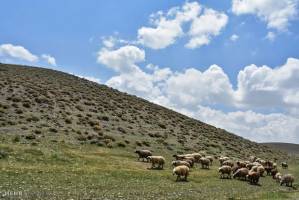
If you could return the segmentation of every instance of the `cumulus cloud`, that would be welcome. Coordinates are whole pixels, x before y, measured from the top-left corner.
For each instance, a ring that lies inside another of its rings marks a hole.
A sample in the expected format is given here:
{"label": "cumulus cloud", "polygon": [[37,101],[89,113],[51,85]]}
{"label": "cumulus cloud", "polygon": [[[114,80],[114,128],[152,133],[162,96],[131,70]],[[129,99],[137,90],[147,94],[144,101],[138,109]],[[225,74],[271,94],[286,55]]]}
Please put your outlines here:
{"label": "cumulus cloud", "polygon": [[24,61],[33,62],[37,62],[39,57],[33,54],[28,50],[22,46],[15,45],[11,44],[3,44],[1,45],[0,46],[0,56],[3,57],[7,57],[19,59]]}
{"label": "cumulus cloud", "polygon": [[216,11],[212,9],[205,9],[204,13],[200,16],[199,17],[194,19],[191,25],[191,27],[188,34],[189,34],[191,38],[187,44],[185,46],[192,49],[197,48],[203,45],[206,45],[210,43],[212,37],[215,36],[219,35],[221,30],[225,27],[228,21],[228,16],[221,12]]}
{"label": "cumulus cloud", "polygon": [[98,53],[97,62],[105,65],[109,67],[118,72],[129,73],[127,72],[132,72],[138,69],[138,67],[134,64],[145,60],[145,52],[137,47],[135,46],[127,45],[115,50],[111,50],[104,48],[101,49]]}
{"label": "cumulus cloud", "polygon": [[[299,59],[290,58],[281,66],[273,68],[266,66],[249,65],[239,72],[237,82],[237,87],[235,90],[227,75],[220,66],[212,65],[203,72],[195,68],[188,68],[181,72],[177,71],[173,71],[169,68],[163,68],[149,63],[144,70],[136,64],[145,60],[145,55],[142,49],[132,46],[125,46],[115,50],[109,50],[105,49],[105,54],[110,56],[103,56],[99,61],[114,70],[118,74],[109,79],[106,84],[122,91],[139,96],[187,115],[228,130],[245,137],[257,141],[295,141],[299,142],[298,134],[299,106],[299,68]],[[224,106],[236,111],[228,112],[223,112],[212,107]],[[261,108],[265,109],[270,113],[264,114],[256,112]],[[129,68],[131,70],[122,70],[123,65],[125,69]],[[287,136],[284,130],[288,131]]]}
{"label": "cumulus cloud", "polygon": [[[226,25],[228,20],[228,16],[223,13],[208,8],[204,8],[197,2],[187,2],[180,7],[172,7],[169,11],[165,13],[161,11],[156,13],[152,14],[150,20],[153,26],[154,27],[148,27],[142,26],[138,31],[138,42],[143,45],[149,47],[153,49],[161,49],[166,47],[175,43],[177,39],[185,35],[189,36],[189,42],[185,46],[188,48],[196,48],[208,44],[211,40],[213,36],[217,36],[220,32]],[[191,25],[187,34],[186,35],[183,28],[186,23],[190,23]]]}
{"label": "cumulus cloud", "polygon": [[56,60],[53,56],[46,54],[42,54],[42,56],[41,57],[49,64],[53,66],[56,66]]}
{"label": "cumulus cloud", "polygon": [[232,0],[232,10],[235,15],[251,14],[255,15],[259,18],[267,23],[267,28],[272,28],[278,30],[286,30],[288,26],[290,21],[294,19],[297,15],[298,0],[278,0],[280,1],[274,0]]}
{"label": "cumulus cloud", "polygon": [[299,87],[298,83],[299,81],[299,60],[294,58],[289,58],[285,64],[281,66],[277,67],[273,69],[267,66],[263,66],[259,67],[255,65],[246,66],[244,69],[239,72],[238,77],[238,88],[235,95],[236,103],[244,106],[251,107],[273,107],[280,108],[289,107],[295,105],[299,105],[299,99],[296,98]]}
{"label": "cumulus cloud", "polygon": [[272,42],[273,41],[275,40],[276,36],[276,34],[275,33],[270,31],[270,32],[267,33],[266,38],[267,39]]}

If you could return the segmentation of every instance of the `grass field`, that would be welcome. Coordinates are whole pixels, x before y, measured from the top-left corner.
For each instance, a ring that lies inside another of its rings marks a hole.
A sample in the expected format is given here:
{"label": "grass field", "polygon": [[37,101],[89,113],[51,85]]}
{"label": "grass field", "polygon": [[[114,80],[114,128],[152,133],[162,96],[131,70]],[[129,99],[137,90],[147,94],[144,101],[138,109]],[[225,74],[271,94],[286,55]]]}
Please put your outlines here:
{"label": "grass field", "polygon": [[[8,153],[8,157],[0,159],[0,164],[1,170],[0,177],[1,181],[0,186],[0,191],[3,199],[195,199],[295,199],[299,199],[298,186],[298,181],[295,183],[293,188],[281,186],[277,183],[269,176],[260,179],[260,186],[251,185],[247,182],[243,181],[226,179],[220,179],[217,172],[218,164],[217,160],[209,171],[201,169],[197,166],[192,169],[188,182],[175,182],[175,178],[172,174],[171,159],[170,155],[164,155],[167,160],[167,164],[164,170],[151,170],[147,169],[150,165],[147,163],[137,162],[135,154],[125,149],[118,148],[112,149],[90,145],[77,146],[58,143],[49,145],[49,143],[37,146],[33,146],[28,144],[0,144],[0,151]],[[285,170],[279,169],[284,173],[293,173],[298,179],[299,171],[299,164],[298,160],[294,160],[290,165],[289,169]]]}

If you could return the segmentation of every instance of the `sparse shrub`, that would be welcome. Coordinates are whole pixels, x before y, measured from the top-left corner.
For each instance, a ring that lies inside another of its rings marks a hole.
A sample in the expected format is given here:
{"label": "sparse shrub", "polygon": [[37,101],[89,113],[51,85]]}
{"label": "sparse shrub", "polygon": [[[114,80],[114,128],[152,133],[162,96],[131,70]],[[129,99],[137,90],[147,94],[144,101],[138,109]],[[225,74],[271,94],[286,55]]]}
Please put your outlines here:
{"label": "sparse shrub", "polygon": [[77,138],[77,140],[82,141],[86,141],[87,139],[85,136],[81,135],[80,134]]}
{"label": "sparse shrub", "polygon": [[119,147],[124,147],[122,148],[126,147],[126,144],[122,142],[118,142],[117,145]]}
{"label": "sparse shrub", "polygon": [[25,138],[25,139],[29,140],[33,140],[37,138],[36,137],[34,134],[28,134],[30,135],[26,135]]}
{"label": "sparse shrub", "polygon": [[161,123],[158,124],[160,128],[165,129],[166,129],[166,125]]}
{"label": "sparse shrub", "polygon": [[66,124],[72,124],[72,119],[70,118],[66,118],[65,121]]}
{"label": "sparse shrub", "polygon": [[139,141],[137,141],[135,142],[137,146],[142,146],[142,143]]}
{"label": "sparse shrub", "polygon": [[0,152],[0,159],[3,159],[8,158],[9,155],[7,151],[6,153],[6,151],[1,149]]}
{"label": "sparse shrub", "polygon": [[39,135],[40,134],[42,133],[41,130],[34,130],[34,133]]}
{"label": "sparse shrub", "polygon": [[103,116],[99,118],[104,121],[109,121],[109,117],[107,116]]}
{"label": "sparse shrub", "polygon": [[150,143],[147,141],[142,141],[142,144],[148,147],[150,146]]}
{"label": "sparse shrub", "polygon": [[20,142],[20,138],[21,139],[19,135],[17,135],[13,137],[12,142],[16,143]]}
{"label": "sparse shrub", "polygon": [[57,133],[58,131],[56,128],[52,127],[48,129],[50,130],[49,131],[53,133]]}
{"label": "sparse shrub", "polygon": [[19,109],[17,109],[15,110],[16,114],[22,114],[23,112],[23,110]]}
{"label": "sparse shrub", "polygon": [[30,103],[26,102],[25,101],[22,105],[24,106],[22,107],[29,108],[31,107]]}
{"label": "sparse shrub", "polygon": [[122,127],[118,127],[117,130],[122,133],[125,134],[126,132],[127,131],[123,128]]}

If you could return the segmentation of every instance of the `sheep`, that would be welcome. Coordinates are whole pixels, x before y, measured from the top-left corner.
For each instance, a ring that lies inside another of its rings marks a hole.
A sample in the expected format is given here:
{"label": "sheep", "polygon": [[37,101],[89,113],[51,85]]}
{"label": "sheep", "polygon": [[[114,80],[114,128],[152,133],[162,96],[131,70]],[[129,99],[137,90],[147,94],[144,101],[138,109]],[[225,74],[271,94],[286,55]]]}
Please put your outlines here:
{"label": "sheep", "polygon": [[238,169],[233,175],[233,178],[244,178],[246,181],[246,176],[248,175],[249,171],[247,168],[242,168]]}
{"label": "sheep", "polygon": [[185,156],[187,157],[184,157],[183,161],[185,161],[189,162],[191,167],[193,167],[195,162],[195,158],[190,156]]}
{"label": "sheep", "polygon": [[196,163],[199,163],[200,158],[203,157],[200,153],[192,153],[191,156],[194,157]]}
{"label": "sheep", "polygon": [[282,162],[281,165],[283,169],[287,169],[288,167],[288,166],[287,162]]}
{"label": "sheep", "polygon": [[179,155],[176,154],[172,156],[177,160],[183,160],[185,156],[186,155]]}
{"label": "sheep", "polygon": [[232,173],[234,173],[239,169],[241,168],[238,166],[234,166],[230,169],[232,169]]}
{"label": "sheep", "polygon": [[222,166],[223,162],[230,159],[228,158],[230,157],[222,157],[222,155],[219,159],[220,166]]}
{"label": "sheep", "polygon": [[250,171],[251,170],[253,166],[256,166],[252,163],[250,163],[246,165],[246,169],[247,167]]}
{"label": "sheep", "polygon": [[[179,166],[178,166],[173,169],[173,175],[177,175],[176,181],[182,180],[187,181],[187,178],[189,174],[189,168],[187,166],[183,165]],[[184,179],[181,179],[181,177],[184,177]]]}
{"label": "sheep", "polygon": [[203,156],[200,160],[200,162],[202,166],[203,169],[209,169],[210,164],[210,160],[204,157]]}
{"label": "sheep", "polygon": [[275,168],[271,170],[271,175],[274,180],[275,178],[275,176],[278,172],[277,168]]}
{"label": "sheep", "polygon": [[[152,169],[156,168],[156,169],[163,169],[163,167],[165,163],[165,158],[162,156],[149,156],[147,157],[148,159],[152,164],[151,169]],[[158,166],[156,167],[156,164],[158,164]]]}
{"label": "sheep", "polygon": [[280,182],[281,178],[282,178],[282,174],[278,172],[278,173],[275,174],[274,179],[277,181],[275,182]]}
{"label": "sheep", "polygon": [[223,165],[227,165],[233,167],[234,166],[234,162],[231,160],[227,160],[223,162],[222,165],[223,167]]}
{"label": "sheep", "polygon": [[255,156],[250,156],[249,159],[251,163],[252,161],[252,163],[256,161],[257,157]]}
{"label": "sheep", "polygon": [[138,162],[141,158],[142,160],[143,162],[144,160],[148,162],[147,158],[148,156],[152,156],[152,152],[148,150],[136,150],[135,153],[137,153],[139,157],[138,158]]}
{"label": "sheep", "polygon": [[176,167],[177,166],[185,165],[186,166],[189,168],[190,168],[190,163],[186,161],[182,161],[178,160],[177,161],[173,161],[172,164],[172,165]]}
{"label": "sheep", "polygon": [[258,184],[260,176],[259,172],[256,172],[251,170],[247,173],[249,174],[246,176],[248,180],[249,180],[251,184]]}
{"label": "sheep", "polygon": [[260,176],[264,176],[263,175],[265,171],[265,168],[261,165],[257,166],[253,166],[251,170],[257,172],[259,172]]}
{"label": "sheep", "polygon": [[287,175],[282,176],[280,182],[281,187],[283,184],[287,184],[285,185],[288,186],[292,187],[292,185],[294,181],[294,176],[290,174],[285,174]]}
{"label": "sheep", "polygon": [[231,166],[223,165],[225,166],[220,167],[219,169],[219,173],[221,173],[220,176],[220,178],[224,178],[225,173],[227,176],[227,178],[231,178],[231,174],[232,170]]}
{"label": "sheep", "polygon": [[241,161],[239,161],[236,163],[238,167],[239,166],[241,168],[245,168],[246,167],[246,163]]}
{"label": "sheep", "polygon": [[213,157],[211,156],[206,156],[205,158],[209,159],[210,161],[210,165],[212,165],[213,161]]}

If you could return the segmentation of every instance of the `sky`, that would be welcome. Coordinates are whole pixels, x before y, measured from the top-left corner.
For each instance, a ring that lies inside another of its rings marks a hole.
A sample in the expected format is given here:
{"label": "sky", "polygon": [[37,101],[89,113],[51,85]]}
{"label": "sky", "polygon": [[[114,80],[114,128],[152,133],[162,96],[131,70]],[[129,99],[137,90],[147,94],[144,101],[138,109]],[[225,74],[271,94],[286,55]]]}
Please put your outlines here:
{"label": "sky", "polygon": [[181,0],[163,1],[135,0],[117,1],[91,0],[87,1],[71,0],[47,0],[43,1],[33,0],[22,1],[12,0],[0,1],[0,62],[45,67],[70,73],[117,89],[143,98],[231,132],[257,142],[282,142],[299,143],[299,29],[298,10],[299,0],[213,0],[189,1]]}

